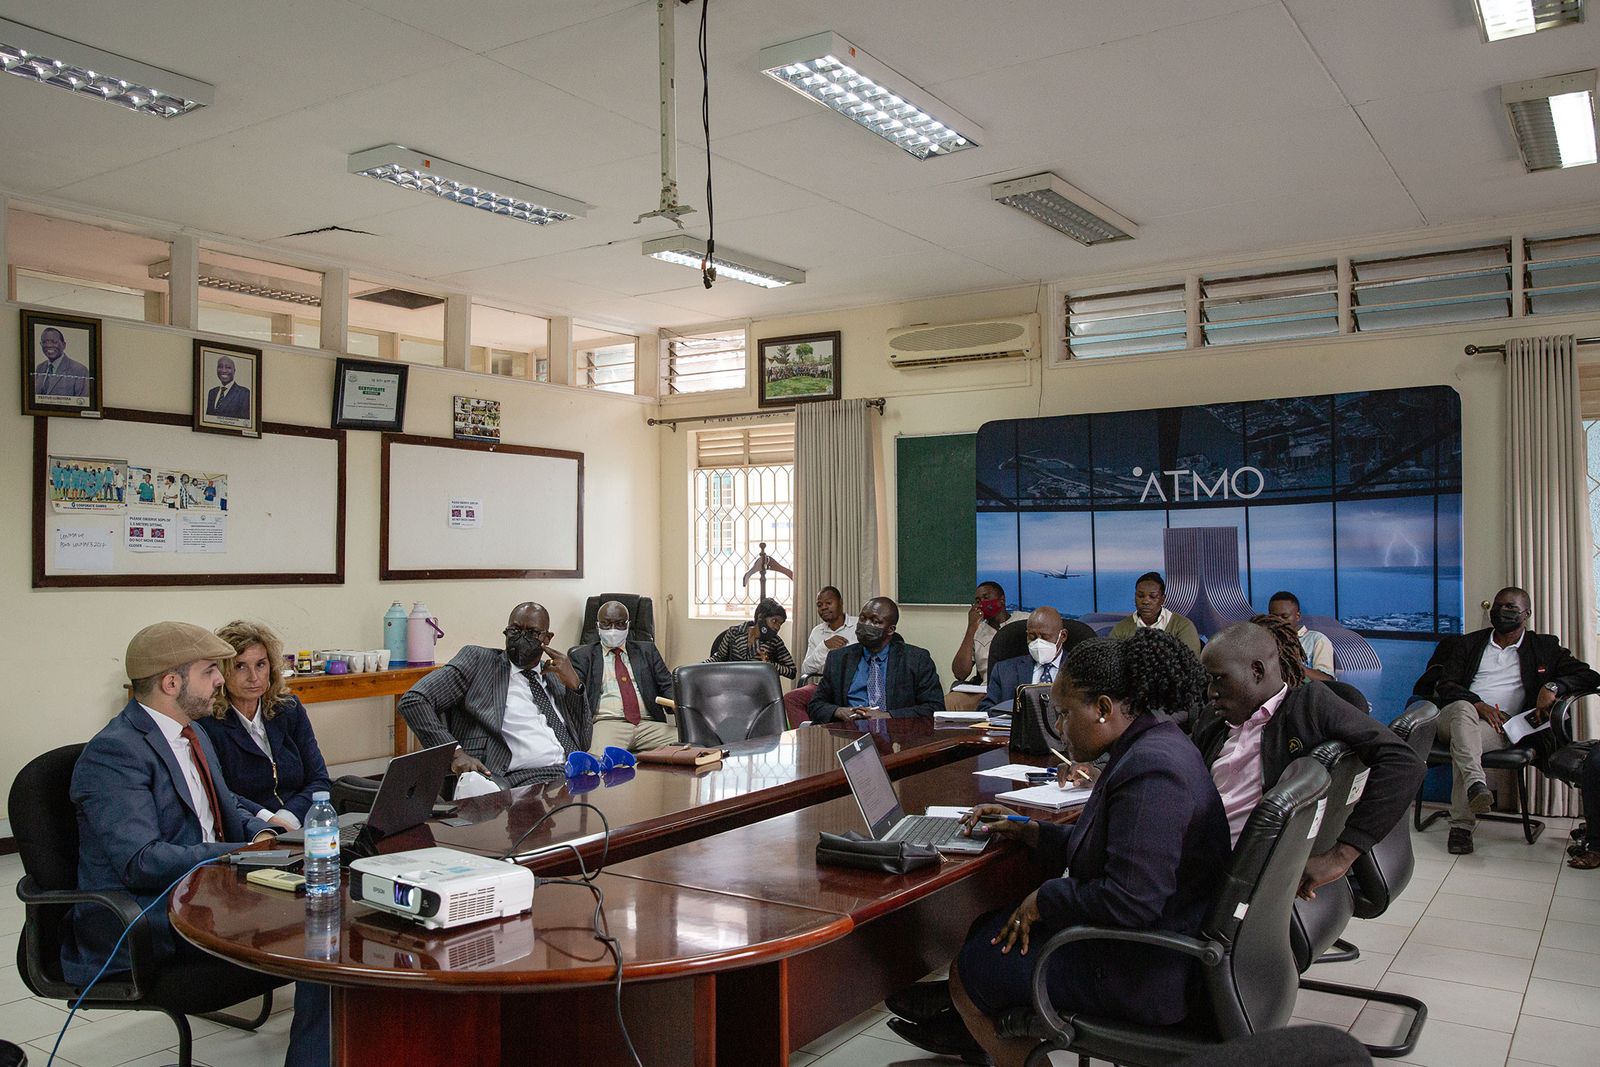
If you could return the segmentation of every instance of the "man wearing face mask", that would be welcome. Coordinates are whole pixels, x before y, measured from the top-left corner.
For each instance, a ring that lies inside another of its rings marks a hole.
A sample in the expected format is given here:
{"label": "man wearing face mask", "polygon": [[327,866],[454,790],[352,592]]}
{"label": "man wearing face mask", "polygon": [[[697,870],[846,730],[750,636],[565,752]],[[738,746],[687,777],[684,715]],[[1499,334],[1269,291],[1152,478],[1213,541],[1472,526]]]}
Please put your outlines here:
{"label": "man wearing face mask", "polygon": [[[1438,736],[1449,743],[1452,761],[1452,792],[1448,851],[1456,855],[1472,853],[1476,818],[1492,809],[1493,799],[1482,766],[1482,753],[1508,747],[1502,727],[1506,718],[1533,709],[1541,718],[1558,699],[1571,691],[1600,687],[1600,675],[1570,653],[1555,635],[1536,634],[1527,629],[1532,604],[1525,590],[1509,586],[1496,593],[1490,612],[1491,626],[1456,640],[1453,653],[1444,663],[1434,696],[1440,707]],[[1537,748],[1537,739],[1551,739],[1548,731],[1527,740]]]}
{"label": "man wearing face mask", "polygon": [[[964,679],[974,683],[985,681],[990,671],[989,650],[995,633],[1010,619],[1003,588],[993,581],[977,585],[972,605],[969,609],[967,627],[952,662],[953,675],[959,685]],[[948,710],[972,710],[980,699],[964,693],[951,693],[945,702]]]}
{"label": "man wearing face mask", "polygon": [[668,724],[655,698],[672,694],[671,673],[653,642],[629,640],[631,620],[627,608],[617,600],[601,604],[597,612],[598,643],[575,647],[570,653],[571,663],[582,682],[581,690],[588,718],[592,724],[589,751],[599,757],[609,745],[637,752],[677,742],[676,728]]}
{"label": "man wearing face mask", "polygon": [[898,605],[888,597],[870,599],[859,611],[856,626],[857,643],[828,652],[820,680],[808,706],[813,723],[845,722],[866,718],[929,718],[944,707],[944,694],[935,664],[927,650],[907,644],[896,631],[899,615]]}
{"label": "man wearing face mask", "polygon": [[506,788],[561,777],[566,758],[573,750],[588,748],[590,722],[581,692],[582,682],[568,657],[553,647],[547,610],[532,602],[520,604],[509,615],[504,650],[466,645],[449,663],[425,676],[401,698],[399,710],[425,747],[454,742],[460,746],[451,769],[454,773],[478,772]]}
{"label": "man wearing face mask", "polygon": [[1076,620],[1063,620],[1056,608],[1046,606],[1035,609],[1027,619],[1028,654],[1004,660],[992,665],[989,675],[988,690],[978,707],[979,711],[1010,711],[1017,687],[1029,684],[1052,684],[1066,653],[1081,640],[1095,635],[1090,628]]}

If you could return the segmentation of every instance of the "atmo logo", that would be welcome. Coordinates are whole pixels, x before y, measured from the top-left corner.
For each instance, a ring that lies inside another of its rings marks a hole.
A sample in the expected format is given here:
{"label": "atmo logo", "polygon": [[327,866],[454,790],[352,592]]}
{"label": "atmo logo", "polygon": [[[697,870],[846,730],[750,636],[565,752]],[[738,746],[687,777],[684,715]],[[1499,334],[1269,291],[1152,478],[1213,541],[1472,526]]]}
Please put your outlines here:
{"label": "atmo logo", "polygon": [[[1264,472],[1253,466],[1244,466],[1233,470],[1223,469],[1209,485],[1199,472],[1186,469],[1151,471],[1147,475],[1143,468],[1135,466],[1132,470],[1133,476],[1146,478],[1140,500],[1141,505],[1153,494],[1162,502],[1209,499],[1253,499],[1263,492],[1265,485]],[[1170,497],[1162,479],[1170,479]]]}

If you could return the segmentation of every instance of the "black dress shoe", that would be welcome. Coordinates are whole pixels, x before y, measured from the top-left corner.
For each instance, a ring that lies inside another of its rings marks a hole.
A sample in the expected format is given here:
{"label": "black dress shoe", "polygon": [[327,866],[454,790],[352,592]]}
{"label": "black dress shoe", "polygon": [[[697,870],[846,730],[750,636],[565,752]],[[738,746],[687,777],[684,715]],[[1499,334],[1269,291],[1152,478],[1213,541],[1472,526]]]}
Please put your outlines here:
{"label": "black dress shoe", "polygon": [[900,1018],[920,1025],[932,1022],[942,1013],[954,1007],[949,988],[948,979],[914,984],[891,995],[885,999],[885,1005],[892,1013]]}
{"label": "black dress shoe", "polygon": [[967,1030],[958,1013],[952,1008],[928,1023],[918,1024],[899,1018],[889,1019],[887,1026],[899,1037],[917,1047],[937,1055],[957,1057],[967,1064],[990,1065],[993,1061]]}
{"label": "black dress shoe", "polygon": [[1447,852],[1454,855],[1461,855],[1470,854],[1474,851],[1473,834],[1471,830],[1460,827],[1450,829],[1447,842]]}

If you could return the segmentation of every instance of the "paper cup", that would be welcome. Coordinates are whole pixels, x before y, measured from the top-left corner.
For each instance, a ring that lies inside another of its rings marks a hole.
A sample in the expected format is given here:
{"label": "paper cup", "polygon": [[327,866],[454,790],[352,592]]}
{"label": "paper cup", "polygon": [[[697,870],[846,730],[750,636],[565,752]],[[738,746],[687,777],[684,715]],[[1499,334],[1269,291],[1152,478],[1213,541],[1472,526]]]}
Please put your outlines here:
{"label": "paper cup", "polygon": [[363,655],[363,670],[366,672],[376,672],[379,668],[379,653],[375,651],[366,651]]}
{"label": "paper cup", "polygon": [[391,651],[387,649],[383,649],[378,652],[378,670],[386,670],[390,669],[391,655]]}

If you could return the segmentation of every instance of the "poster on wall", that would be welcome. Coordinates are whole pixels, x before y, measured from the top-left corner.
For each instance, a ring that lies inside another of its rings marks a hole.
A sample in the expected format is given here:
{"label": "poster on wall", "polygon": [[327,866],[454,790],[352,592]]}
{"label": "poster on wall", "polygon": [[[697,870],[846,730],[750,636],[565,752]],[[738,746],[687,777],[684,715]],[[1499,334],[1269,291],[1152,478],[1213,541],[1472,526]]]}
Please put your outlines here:
{"label": "poster on wall", "polygon": [[53,455],[48,457],[47,476],[52,510],[58,513],[93,511],[124,511],[129,472],[127,460],[119,459]]}
{"label": "poster on wall", "polygon": [[1132,611],[1135,579],[1149,570],[1164,574],[1169,608],[1189,617],[1204,638],[1265,608],[1281,589],[1299,596],[1305,624],[1331,638],[1342,678],[1361,688],[1385,720],[1398,713],[1440,636],[1464,631],[1461,549],[1461,428],[1459,396],[1442,386],[987,423],[977,434],[977,580],[999,582],[1013,611],[1051,605],[1104,633]]}

